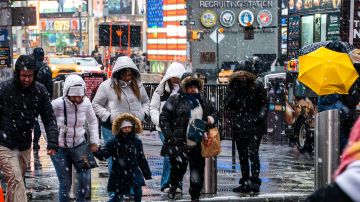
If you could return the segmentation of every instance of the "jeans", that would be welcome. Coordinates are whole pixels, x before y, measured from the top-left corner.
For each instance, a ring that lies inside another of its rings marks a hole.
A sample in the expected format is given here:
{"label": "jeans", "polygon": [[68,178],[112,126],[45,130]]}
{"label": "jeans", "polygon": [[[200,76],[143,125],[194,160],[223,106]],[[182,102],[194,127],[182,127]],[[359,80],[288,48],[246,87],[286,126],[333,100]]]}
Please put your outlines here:
{"label": "jeans", "polygon": [[[114,137],[111,130],[107,128],[102,126],[101,129],[102,127],[102,134],[104,141],[105,144],[110,141],[110,140],[114,138]],[[107,159],[108,165],[108,171],[110,175],[112,167],[113,161],[112,163],[112,159],[111,157]]]}
{"label": "jeans", "polygon": [[[142,187],[140,186],[134,186],[136,187],[131,187],[131,191],[132,189],[134,193],[134,201],[137,202],[141,202],[142,196]],[[124,196],[117,193],[113,193],[109,198],[109,201],[107,202],[120,202],[124,201]]]}
{"label": "jeans", "polygon": [[[69,194],[71,188],[72,182],[72,163],[69,150],[64,148],[59,148],[56,154],[50,157],[54,165],[59,182],[59,201],[66,202],[70,201]],[[90,170],[78,173],[77,174],[77,178],[78,184],[76,196],[76,201],[81,202],[85,202],[87,194],[91,185],[90,184]]]}
{"label": "jeans", "polygon": [[23,202],[27,202],[27,197],[25,189],[24,178],[25,173],[27,169],[27,165],[29,164],[30,160],[30,153],[31,153],[30,149],[23,151],[16,151],[0,145],[0,170],[4,179],[7,183],[7,191],[5,201],[8,202],[15,202],[19,201]]}
{"label": "jeans", "polygon": [[[163,160],[163,167],[161,179],[161,190],[165,190],[164,189],[169,187],[169,183],[170,169],[170,162],[169,157],[164,157]],[[163,144],[165,139],[163,133],[159,131],[159,136],[162,142]]]}

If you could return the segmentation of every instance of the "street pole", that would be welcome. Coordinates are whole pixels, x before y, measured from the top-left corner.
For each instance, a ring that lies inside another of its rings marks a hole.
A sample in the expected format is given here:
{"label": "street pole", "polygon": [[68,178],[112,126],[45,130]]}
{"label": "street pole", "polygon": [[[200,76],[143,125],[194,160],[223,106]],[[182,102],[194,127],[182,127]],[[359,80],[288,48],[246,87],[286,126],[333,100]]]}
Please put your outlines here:
{"label": "street pole", "polygon": [[218,34],[219,30],[217,28],[216,31],[216,51],[217,49],[216,53],[217,65],[217,71],[219,71],[219,47]]}
{"label": "street pole", "polygon": [[80,33],[80,37],[79,44],[80,42],[79,47],[79,53],[82,54],[82,46],[83,48],[82,39],[82,29],[81,14],[81,5],[78,10],[79,12],[79,22],[80,26],[79,24]]}

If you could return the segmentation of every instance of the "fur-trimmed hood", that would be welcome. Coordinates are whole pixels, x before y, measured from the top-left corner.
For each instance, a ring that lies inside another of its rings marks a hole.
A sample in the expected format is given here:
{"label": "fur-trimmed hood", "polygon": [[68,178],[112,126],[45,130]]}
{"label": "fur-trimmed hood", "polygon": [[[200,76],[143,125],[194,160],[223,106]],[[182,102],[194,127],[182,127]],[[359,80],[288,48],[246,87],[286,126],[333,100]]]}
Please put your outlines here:
{"label": "fur-trimmed hood", "polygon": [[203,81],[195,75],[193,74],[185,73],[183,76],[183,78],[180,84],[180,87],[182,92],[186,92],[186,85],[188,85],[188,84],[193,82],[197,82],[197,83],[199,87],[199,92],[202,92],[204,88]]}
{"label": "fur-trimmed hood", "polygon": [[118,116],[117,116],[113,122],[112,127],[112,132],[114,135],[118,135],[121,129],[120,128],[121,125],[124,120],[130,121],[134,126],[134,131],[132,131],[136,134],[138,134],[142,133],[143,130],[142,125],[140,119],[139,119],[133,115],[129,113],[124,113]]}

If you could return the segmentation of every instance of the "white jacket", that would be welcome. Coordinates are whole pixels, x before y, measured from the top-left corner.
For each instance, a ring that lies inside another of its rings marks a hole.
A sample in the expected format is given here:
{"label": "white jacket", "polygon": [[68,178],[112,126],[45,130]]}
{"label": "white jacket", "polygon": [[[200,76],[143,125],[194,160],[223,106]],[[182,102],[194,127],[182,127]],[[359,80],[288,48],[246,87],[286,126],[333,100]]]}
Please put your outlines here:
{"label": "white jacket", "polygon": [[[90,141],[89,139],[90,144],[99,144],[98,121],[90,101],[86,96],[83,102],[77,105],[73,104],[67,97],[68,89],[72,86],[81,85],[85,91],[85,83],[81,77],[77,75],[71,75],[66,78],[64,85],[63,93],[63,97],[59,97],[51,102],[57,122],[57,125],[59,129],[59,147],[66,148],[65,143],[67,144],[68,148],[70,148],[78,145],[85,141],[85,131],[84,126],[86,121],[88,124],[89,133]],[[65,101],[67,117],[67,126],[64,125],[64,101]]]}
{"label": "white jacket", "polygon": [[161,131],[160,127],[159,126],[159,117],[163,107],[166,102],[166,100],[161,100],[161,96],[163,95],[165,91],[170,94],[171,94],[171,90],[167,81],[171,78],[174,77],[181,79],[181,78],[184,72],[185,74],[185,69],[183,65],[179,63],[175,62],[173,62],[168,68],[164,76],[158,86],[155,90],[152,96],[152,98],[150,104],[150,114],[152,122],[153,123],[155,124],[157,131]]}
{"label": "white jacket", "polygon": [[111,85],[115,78],[113,77],[105,81],[100,85],[94,98],[92,103],[96,114],[104,123],[110,117],[111,123],[119,115],[123,113],[130,113],[134,115],[142,121],[144,120],[145,114],[149,115],[149,105],[150,101],[144,87],[141,82],[140,77],[140,73],[136,66],[129,57],[123,56],[118,58],[114,66],[112,75],[114,76],[116,72],[117,72],[125,68],[129,68],[133,70],[136,74],[136,80],[138,84],[140,91],[141,98],[139,101],[129,86],[124,82],[120,80],[120,84],[122,92],[120,101]]}

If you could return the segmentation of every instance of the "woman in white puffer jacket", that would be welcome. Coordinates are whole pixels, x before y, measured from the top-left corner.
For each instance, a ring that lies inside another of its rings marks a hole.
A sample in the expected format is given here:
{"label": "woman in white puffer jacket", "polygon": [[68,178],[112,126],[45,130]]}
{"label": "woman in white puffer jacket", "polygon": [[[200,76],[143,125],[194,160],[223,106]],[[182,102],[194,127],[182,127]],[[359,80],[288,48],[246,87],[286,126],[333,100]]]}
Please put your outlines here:
{"label": "woman in white puffer jacket", "polygon": [[[59,131],[59,147],[58,151],[51,159],[54,165],[59,181],[59,201],[65,202],[69,200],[69,194],[72,182],[72,161],[71,161],[69,149],[84,143],[86,140],[86,135],[84,126],[86,122],[88,123],[90,148],[92,152],[97,151],[97,147],[99,143],[98,122],[90,100],[85,95],[85,82],[79,75],[69,75],[65,80],[63,92],[63,96],[52,101],[52,104],[56,118]],[[85,201],[90,186],[89,182],[90,176],[90,170],[78,173],[77,201]],[[66,125],[65,122],[65,113],[67,118]],[[65,111],[64,105],[66,108],[66,114]]]}

